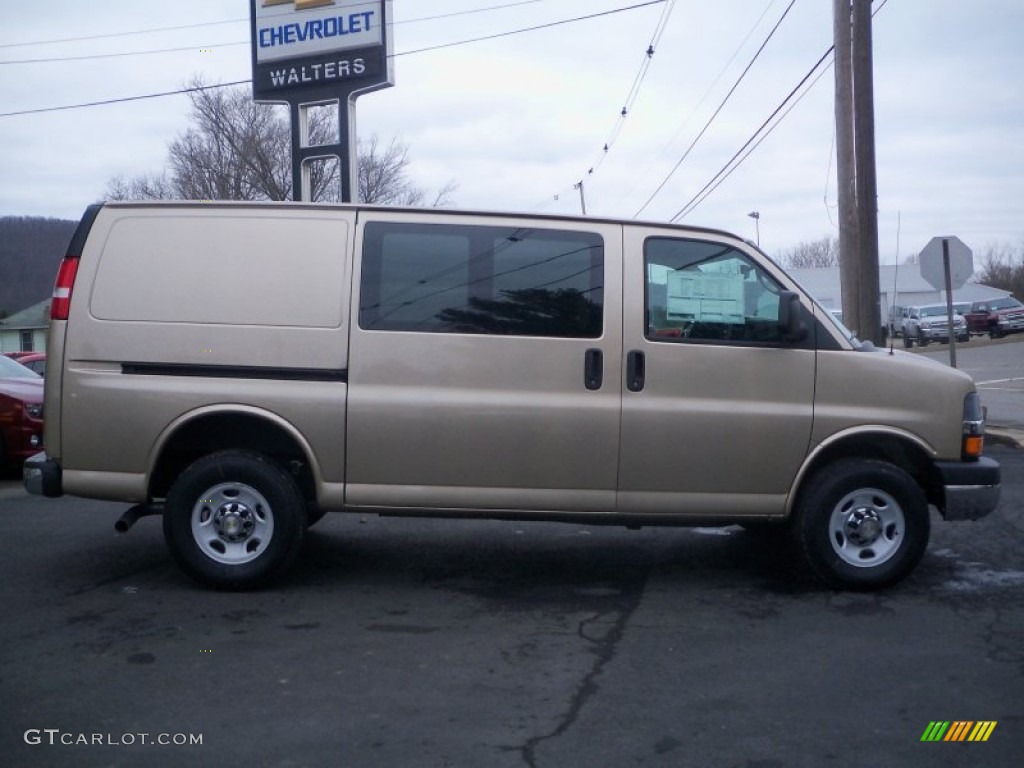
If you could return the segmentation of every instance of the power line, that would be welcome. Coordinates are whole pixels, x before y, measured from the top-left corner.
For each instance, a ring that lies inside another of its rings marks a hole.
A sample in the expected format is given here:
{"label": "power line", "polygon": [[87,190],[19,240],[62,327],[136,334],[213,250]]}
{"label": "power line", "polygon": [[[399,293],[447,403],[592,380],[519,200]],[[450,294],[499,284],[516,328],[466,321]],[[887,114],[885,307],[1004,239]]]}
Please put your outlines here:
{"label": "power line", "polygon": [[[55,61],[82,61],[101,58],[120,58],[124,56],[144,56],[160,53],[179,53],[187,50],[194,51],[203,48],[225,48],[238,45],[251,45],[251,40],[237,40],[229,43],[215,43],[208,45],[186,45],[173,48],[157,48],[145,50],[125,51],[118,53],[88,53],[76,56],[52,56],[45,58],[18,58],[0,62],[0,67],[7,65],[26,65],[26,63],[51,63]],[[396,57],[463,45],[515,35],[525,32],[533,32],[598,17],[659,3],[671,2],[669,0],[652,0],[625,8],[616,8],[587,15],[564,19],[546,24],[464,40],[394,53]],[[450,13],[444,15],[458,15],[463,13],[478,12],[488,8],[477,8],[472,11],[462,11],[458,14]],[[430,20],[445,16],[431,16],[414,20]],[[540,2],[543,0],[527,0],[527,2]],[[511,5],[520,5],[524,3],[511,3]],[[499,8],[510,7],[501,4]]]}
{"label": "power line", "polygon": [[591,174],[604,162],[619,136],[638,96],[651,64],[674,8],[675,0],[669,0],[664,9],[656,25],[649,44],[643,55],[639,68],[618,116],[608,138],[605,142],[596,163],[591,165],[587,173]]}
{"label": "power line", "polygon": [[[657,160],[661,159],[676,142],[685,128],[703,105],[763,21],[768,12],[774,5],[777,0],[768,0],[768,3],[735,49],[730,57],[697,102],[688,116],[682,122],[672,137],[658,153]],[[630,187],[625,197],[631,197],[642,179],[646,179],[650,171],[656,163],[655,159],[650,159],[646,165],[643,171],[636,175],[636,180]]]}
{"label": "power line", "polygon": [[250,44],[249,40],[213,44],[184,46],[180,47],[98,54],[89,54],[31,59],[11,60],[0,61],[0,66],[91,60],[158,54],[237,46]]}
{"label": "power line", "polygon": [[683,215],[688,215],[726,180],[760,145],[778,126],[785,118],[810,91],[831,66],[831,64],[814,78],[808,86],[778,118],[768,129],[722,177]]}
{"label": "power line", "polygon": [[84,36],[25,42],[7,43],[0,44],[0,48],[24,47],[86,41],[138,35],[169,31],[176,31],[188,29],[237,23],[243,21],[248,21],[248,17],[244,19],[239,18],[220,21],[205,22],[183,25],[154,28],[143,30],[130,31]]}
{"label": "power line", "polygon": [[444,49],[470,43],[485,41],[522,33],[540,30],[615,14],[640,8],[664,3],[669,0],[647,0],[649,1],[610,10],[519,29],[460,41],[421,48],[403,52],[395,56],[408,55]]}
{"label": "power line", "polygon": [[634,218],[640,215],[663,189],[689,155],[719,114],[762,53],[794,5],[797,0],[791,0],[778,20],[714,112],[670,171],[635,214]]}
{"label": "power line", "polygon": [[[769,116],[754,132],[748,140],[699,192],[684,205],[671,220],[673,223],[688,215],[726,180],[775,129],[789,113],[807,94],[835,62],[832,62],[814,77],[813,81],[807,87],[759,139],[758,136],[810,78],[818,68],[834,51],[834,46],[830,46],[802,79]],[[889,0],[882,0],[881,4],[872,11],[872,18],[878,14]]]}
{"label": "power line", "polygon": [[[0,61],[0,66],[90,60],[169,53],[238,46],[251,44],[250,40],[235,41],[203,45],[193,45],[159,49],[97,54],[88,54],[27,59]],[[502,9],[514,6],[540,2],[544,0],[521,0],[521,2],[451,13],[399,22],[392,22],[397,24],[427,21],[486,11]],[[181,27],[164,29],[182,29],[201,25],[186,25]],[[117,33],[121,34],[138,34],[136,33]],[[82,39],[96,39],[94,38],[78,38]],[[96,37],[107,37],[104,35]]]}
{"label": "power line", "polygon": [[6,113],[0,113],[0,118],[14,116],[67,110],[150,99],[195,92],[235,86],[249,84],[253,81],[249,79],[213,85],[187,88],[171,91],[110,99],[78,104],[19,111]]}
{"label": "power line", "polygon": [[[647,48],[644,53],[640,66],[621,109],[620,113],[595,161],[590,164],[585,176],[591,176],[600,168],[622,131],[626,118],[630,113],[639,93],[651,63],[675,6],[675,0],[668,0],[656,25]],[[580,190],[582,198],[582,180],[562,189],[547,200],[533,208],[542,210],[571,190]]]}
{"label": "power line", "polygon": [[[781,118],[762,136],[758,139],[759,134],[763,131],[810,78],[818,68],[832,53],[834,48],[830,47],[768,117],[753,133],[743,145],[696,195],[692,198],[670,219],[673,223],[686,216],[693,210],[725,180],[774,129],[781,122]],[[749,146],[750,151],[739,160],[734,167],[730,168],[733,163]],[[757,139],[756,145],[750,146]],[[819,76],[824,75],[825,69]],[[797,99],[793,106],[801,99]],[[789,110],[781,116],[788,114]]]}
{"label": "power line", "polygon": [[[524,33],[624,12],[652,5],[664,3],[669,0],[650,0],[642,3],[601,12],[495,34],[418,49],[396,53],[392,57],[411,55]],[[158,93],[116,98],[85,103],[0,113],[0,118],[67,110],[178,95],[200,90],[252,83],[250,79],[198,88],[187,88]]]}
{"label": "power line", "polygon": [[[102,34],[37,41],[0,44],[0,48],[22,47],[94,40],[147,34],[237,23],[250,21],[249,16],[219,21],[202,22],[190,24]],[[519,2],[506,3],[501,5],[478,8],[418,18],[393,21],[395,25],[423,22],[508,8],[541,2],[545,0],[519,0]]]}

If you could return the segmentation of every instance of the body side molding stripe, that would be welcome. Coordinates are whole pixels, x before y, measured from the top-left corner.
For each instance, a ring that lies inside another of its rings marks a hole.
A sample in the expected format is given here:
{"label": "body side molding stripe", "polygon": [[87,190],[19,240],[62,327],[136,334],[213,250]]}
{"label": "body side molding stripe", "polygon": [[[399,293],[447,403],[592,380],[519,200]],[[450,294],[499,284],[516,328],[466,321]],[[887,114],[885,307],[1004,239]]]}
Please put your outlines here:
{"label": "body side molding stripe", "polygon": [[137,375],[178,376],[219,378],[256,379],[331,382],[348,382],[348,369],[329,369],[282,367],[224,365],[162,363],[121,362],[122,374]]}

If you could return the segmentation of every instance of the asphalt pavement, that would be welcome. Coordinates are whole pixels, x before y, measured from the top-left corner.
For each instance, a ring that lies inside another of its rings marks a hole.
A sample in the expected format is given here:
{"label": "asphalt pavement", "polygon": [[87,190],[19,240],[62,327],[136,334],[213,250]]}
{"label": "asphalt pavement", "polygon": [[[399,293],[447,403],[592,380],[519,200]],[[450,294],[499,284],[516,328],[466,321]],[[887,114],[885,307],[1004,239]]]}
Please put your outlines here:
{"label": "asphalt pavement", "polygon": [[[125,505],[77,499],[28,497],[14,481],[0,483],[0,753],[3,766],[433,766],[563,768],[570,766],[681,766],[742,768],[904,766],[1017,768],[1024,745],[1024,451],[995,446],[988,451],[1004,465],[1004,495],[996,513],[974,524],[934,521],[930,547],[917,571],[897,587],[873,595],[830,591],[814,583],[785,544],[737,528],[628,530],[568,524],[424,520],[330,515],[309,533],[299,566],[278,588],[233,595],[203,590],[179,573],[164,548],[158,518],[144,518],[128,534],[114,534],[113,523]],[[933,722],[996,722],[986,742],[922,742]]]}

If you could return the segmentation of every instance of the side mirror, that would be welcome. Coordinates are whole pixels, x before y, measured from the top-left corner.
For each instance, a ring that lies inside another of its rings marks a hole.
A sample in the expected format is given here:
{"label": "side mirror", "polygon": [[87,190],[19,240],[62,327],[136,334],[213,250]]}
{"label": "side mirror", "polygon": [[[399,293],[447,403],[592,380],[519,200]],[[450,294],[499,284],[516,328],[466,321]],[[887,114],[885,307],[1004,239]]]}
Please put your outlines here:
{"label": "side mirror", "polygon": [[791,291],[782,291],[779,295],[779,313],[778,324],[785,340],[789,342],[798,342],[804,340],[809,332],[808,326],[804,318],[799,294]]}

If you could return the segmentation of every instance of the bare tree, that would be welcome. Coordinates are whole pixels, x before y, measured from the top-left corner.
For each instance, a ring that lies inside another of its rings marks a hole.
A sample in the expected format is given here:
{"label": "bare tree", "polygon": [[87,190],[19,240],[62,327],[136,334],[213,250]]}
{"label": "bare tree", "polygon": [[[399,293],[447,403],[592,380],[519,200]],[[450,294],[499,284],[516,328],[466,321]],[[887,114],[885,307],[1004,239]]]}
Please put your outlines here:
{"label": "bare tree", "polygon": [[[363,202],[393,205],[423,206],[426,195],[426,191],[412,184],[405,175],[404,168],[409,164],[408,147],[393,138],[386,149],[381,149],[375,134],[366,143],[360,144],[359,182],[360,198]],[[450,181],[437,192],[431,204],[434,207],[450,204],[450,196],[455,188],[454,182]]]}
{"label": "bare tree", "polygon": [[835,267],[839,265],[839,243],[837,237],[827,235],[815,240],[803,242],[783,253],[781,259],[784,265],[790,268],[824,268]]}
{"label": "bare tree", "polygon": [[113,176],[108,182],[104,198],[110,200],[165,199],[175,198],[171,182],[165,173],[159,176],[151,176],[143,175],[127,180],[121,175]]}
{"label": "bare tree", "polygon": [[[292,198],[291,139],[289,118],[280,107],[254,103],[246,87],[205,89],[200,79],[190,82],[191,126],[168,144],[168,166],[161,174],[124,179],[121,175],[108,180],[105,199],[282,200]],[[381,152],[376,135],[358,146],[359,201],[400,205],[422,205],[428,194],[408,178],[408,147],[395,139]],[[335,201],[339,200],[338,163],[315,163],[311,165],[311,192],[314,201]],[[310,111],[310,138],[312,144],[336,143],[338,133],[336,116],[329,110]],[[433,205],[447,205],[456,186],[450,181],[434,196]]]}
{"label": "bare tree", "polygon": [[1019,298],[1024,297],[1024,237],[1016,249],[1007,244],[991,244],[986,247],[980,258],[981,268],[976,274],[976,282],[993,287],[1009,291]]}

